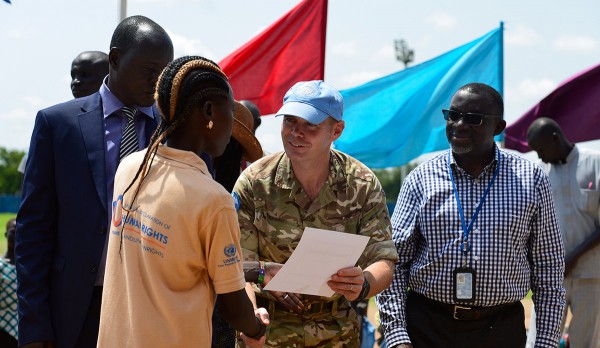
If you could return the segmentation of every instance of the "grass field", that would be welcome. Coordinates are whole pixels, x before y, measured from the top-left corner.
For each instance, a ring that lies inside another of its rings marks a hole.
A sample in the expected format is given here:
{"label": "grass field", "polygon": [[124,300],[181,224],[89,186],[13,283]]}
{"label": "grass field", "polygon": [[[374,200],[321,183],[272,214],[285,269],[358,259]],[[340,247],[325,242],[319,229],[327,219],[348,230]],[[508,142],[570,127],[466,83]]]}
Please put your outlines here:
{"label": "grass field", "polygon": [[16,214],[12,213],[0,213],[0,256],[4,255],[6,251],[6,237],[5,239],[6,225],[7,221],[16,216]]}

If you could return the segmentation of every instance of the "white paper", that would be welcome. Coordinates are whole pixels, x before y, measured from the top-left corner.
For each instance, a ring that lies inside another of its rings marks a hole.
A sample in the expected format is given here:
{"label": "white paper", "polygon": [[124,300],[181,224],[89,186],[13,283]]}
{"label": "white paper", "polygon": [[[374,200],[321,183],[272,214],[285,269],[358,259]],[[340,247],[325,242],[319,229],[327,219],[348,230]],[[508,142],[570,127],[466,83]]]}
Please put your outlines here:
{"label": "white paper", "polygon": [[331,297],[334,293],[327,284],[333,274],[343,268],[354,266],[364,250],[370,238],[366,236],[320,229],[312,228],[305,228],[301,240],[289,259],[265,287],[268,290]]}

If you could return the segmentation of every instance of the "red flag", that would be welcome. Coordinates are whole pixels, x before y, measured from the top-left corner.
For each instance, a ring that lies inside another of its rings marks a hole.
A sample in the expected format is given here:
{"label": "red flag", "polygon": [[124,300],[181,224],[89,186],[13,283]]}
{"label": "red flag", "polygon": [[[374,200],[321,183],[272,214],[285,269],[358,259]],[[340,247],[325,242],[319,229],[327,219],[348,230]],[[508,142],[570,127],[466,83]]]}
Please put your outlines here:
{"label": "red flag", "polygon": [[327,16],[327,0],[304,0],[269,27],[237,50],[222,60],[219,65],[227,75],[237,100],[250,100],[258,106],[262,114],[273,114],[280,108],[286,91],[298,81],[324,79],[325,44]]}
{"label": "red flag", "polygon": [[534,120],[540,117],[546,117],[554,119],[561,127],[567,139],[572,142],[579,142],[600,139],[600,64],[565,81],[558,87],[514,123],[507,127],[505,133],[505,147],[523,152],[530,151],[526,138],[526,133],[528,128]]}

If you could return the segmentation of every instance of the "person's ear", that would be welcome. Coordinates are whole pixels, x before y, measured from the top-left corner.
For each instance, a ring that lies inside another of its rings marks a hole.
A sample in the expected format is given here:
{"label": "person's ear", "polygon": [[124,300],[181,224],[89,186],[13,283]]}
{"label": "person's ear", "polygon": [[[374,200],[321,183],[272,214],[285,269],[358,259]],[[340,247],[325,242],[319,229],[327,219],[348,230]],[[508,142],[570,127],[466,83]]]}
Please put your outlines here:
{"label": "person's ear", "polygon": [[109,65],[110,69],[117,69],[118,65],[120,61],[120,52],[118,48],[114,47],[112,47],[109,52]]}
{"label": "person's ear", "polygon": [[341,135],[345,127],[345,123],[342,119],[341,121],[338,121],[332,125],[332,130],[331,134],[332,142],[337,140]]}
{"label": "person's ear", "polygon": [[557,132],[553,132],[552,135],[552,140],[556,143],[560,143],[560,136]]}
{"label": "person's ear", "polygon": [[503,119],[496,124],[494,131],[494,136],[496,136],[502,133],[504,130],[506,126],[506,121]]}
{"label": "person's ear", "polygon": [[208,123],[209,121],[213,121],[215,104],[212,101],[208,100],[207,102],[206,100],[202,106],[202,114],[205,120],[205,123]]}

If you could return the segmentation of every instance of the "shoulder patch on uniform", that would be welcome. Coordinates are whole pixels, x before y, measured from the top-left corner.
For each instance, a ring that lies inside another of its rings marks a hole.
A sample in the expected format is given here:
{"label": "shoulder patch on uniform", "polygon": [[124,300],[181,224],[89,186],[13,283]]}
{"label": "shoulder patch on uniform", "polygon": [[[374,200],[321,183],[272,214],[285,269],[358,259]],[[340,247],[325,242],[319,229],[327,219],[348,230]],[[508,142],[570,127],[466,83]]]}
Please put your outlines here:
{"label": "shoulder patch on uniform", "polygon": [[234,204],[236,212],[238,212],[240,208],[240,199],[238,194],[235,191],[231,193],[232,197],[234,201]]}

